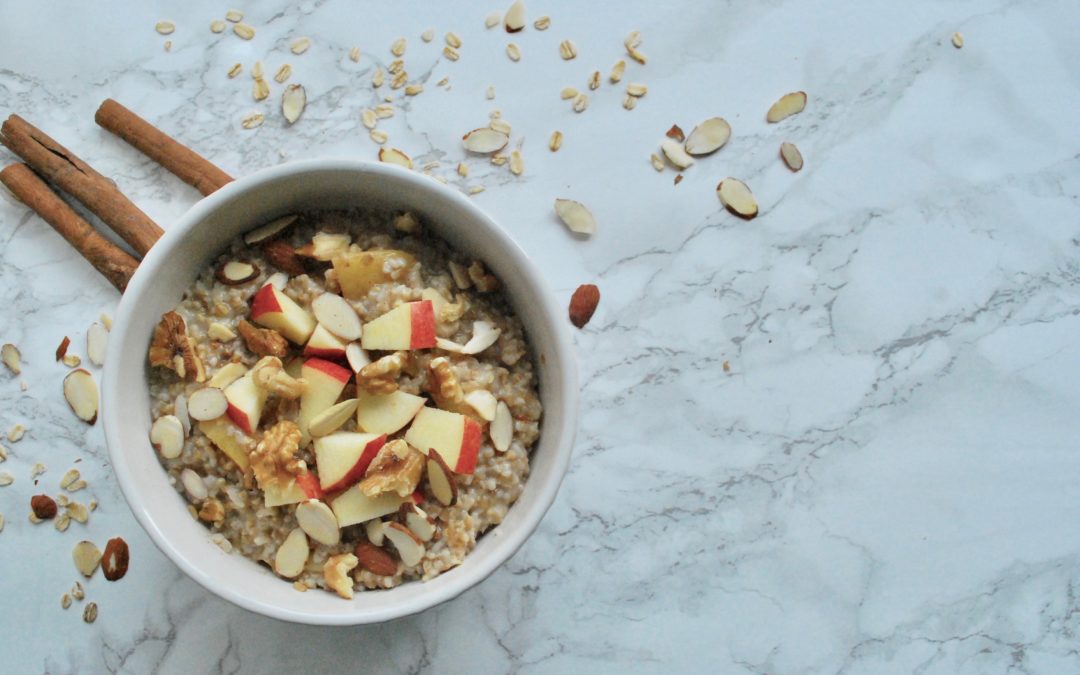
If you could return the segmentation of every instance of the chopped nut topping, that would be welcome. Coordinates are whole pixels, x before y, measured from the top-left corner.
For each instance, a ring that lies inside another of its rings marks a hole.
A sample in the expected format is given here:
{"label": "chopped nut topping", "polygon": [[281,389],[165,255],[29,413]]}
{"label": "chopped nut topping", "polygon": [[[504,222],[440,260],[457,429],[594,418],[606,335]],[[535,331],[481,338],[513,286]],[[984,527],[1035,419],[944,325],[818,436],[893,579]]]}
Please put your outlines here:
{"label": "chopped nut topping", "polygon": [[299,398],[305,389],[307,383],[302,379],[295,379],[285,371],[279,358],[272,356],[265,356],[253,368],[253,380],[257,386],[286,399],[294,399]]}
{"label": "chopped nut topping", "polygon": [[203,502],[202,508],[198,511],[198,517],[203,520],[209,522],[219,522],[223,521],[225,513],[224,507],[220,501],[211,497]]}
{"label": "chopped nut topping", "polygon": [[253,473],[259,486],[264,490],[274,484],[287,485],[307,469],[306,464],[298,455],[301,432],[295,423],[285,420],[279,422],[269,429],[253,451],[248,455]]}
{"label": "chopped nut topping", "polygon": [[247,321],[242,319],[238,324],[237,328],[248,349],[259,356],[271,356],[282,357],[288,353],[288,342],[281,334],[274,330],[270,329],[259,328]]}
{"label": "chopped nut topping", "polygon": [[390,394],[398,389],[397,378],[408,360],[408,353],[400,351],[381,358],[363,367],[357,375],[357,386],[372,394]]}
{"label": "chopped nut topping", "polygon": [[449,360],[445,357],[438,357],[431,360],[429,364],[430,387],[433,395],[439,407],[449,410],[453,410],[461,405],[464,400],[464,394]]}
{"label": "chopped nut topping", "polygon": [[372,462],[358,488],[369,497],[392,491],[402,497],[406,497],[412,494],[419,483],[425,464],[425,456],[411,447],[402,439],[396,439],[383,446]]}
{"label": "chopped nut topping", "polygon": [[172,310],[164,315],[155,330],[149,353],[150,366],[170,368],[183,380],[190,376],[197,382],[205,382],[206,374],[201,360],[197,355],[193,341],[187,334],[186,324],[182,316]]}
{"label": "chopped nut topping", "polygon": [[483,265],[480,261],[475,261],[468,267],[468,273],[470,278],[478,291],[482,293],[495,291],[499,289],[501,285],[498,279],[494,276],[488,273]]}
{"label": "chopped nut topping", "polygon": [[324,579],[326,586],[345,599],[353,599],[353,581],[349,574],[359,564],[356,556],[350,553],[345,553],[329,557],[323,568]]}

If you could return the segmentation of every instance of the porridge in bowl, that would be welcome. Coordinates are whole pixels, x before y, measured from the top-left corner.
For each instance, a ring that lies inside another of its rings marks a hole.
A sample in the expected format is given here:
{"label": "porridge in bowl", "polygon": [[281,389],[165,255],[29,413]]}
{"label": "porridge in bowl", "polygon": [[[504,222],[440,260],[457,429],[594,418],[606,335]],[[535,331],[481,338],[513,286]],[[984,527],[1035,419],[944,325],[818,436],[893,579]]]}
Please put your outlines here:
{"label": "porridge in bowl", "polygon": [[523,490],[542,412],[533,357],[523,330],[494,277],[477,261],[465,260],[409,213],[334,211],[283,217],[245,234],[198,276],[177,306],[161,318],[149,350],[153,444],[171,481],[218,546],[263,564],[301,590],[324,588],[350,599],[354,591],[392,587],[410,580],[428,580],[461,563],[483,533],[500,523]]}

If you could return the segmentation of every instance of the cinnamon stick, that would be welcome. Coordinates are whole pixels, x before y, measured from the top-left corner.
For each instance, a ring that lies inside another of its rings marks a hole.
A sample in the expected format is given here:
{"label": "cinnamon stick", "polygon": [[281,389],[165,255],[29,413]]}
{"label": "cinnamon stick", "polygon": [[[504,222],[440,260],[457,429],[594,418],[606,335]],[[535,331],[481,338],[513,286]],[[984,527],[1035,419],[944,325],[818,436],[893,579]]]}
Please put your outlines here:
{"label": "cinnamon stick", "polygon": [[234,179],[197,153],[176,141],[118,102],[112,99],[105,99],[95,114],[97,124],[118,136],[204,195],[209,195]]}
{"label": "cinnamon stick", "polygon": [[151,219],[117,189],[110,181],[57,142],[17,115],[11,115],[0,127],[0,141],[35,170],[77,199],[111,228],[142,257],[164,232]]}
{"label": "cinnamon stick", "polygon": [[138,264],[137,260],[104,237],[53,192],[46,183],[25,164],[13,164],[0,171],[0,182],[9,188],[14,195],[32,209],[60,234],[96,269],[102,274],[120,291],[124,291]]}

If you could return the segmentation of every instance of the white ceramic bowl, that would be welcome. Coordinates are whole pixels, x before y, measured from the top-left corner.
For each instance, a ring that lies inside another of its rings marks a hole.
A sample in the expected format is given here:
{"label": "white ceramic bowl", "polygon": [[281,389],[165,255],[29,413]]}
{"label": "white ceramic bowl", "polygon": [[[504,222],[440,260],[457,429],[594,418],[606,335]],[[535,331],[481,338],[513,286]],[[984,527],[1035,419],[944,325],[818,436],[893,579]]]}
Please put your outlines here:
{"label": "white ceramic bowl", "polygon": [[[553,501],[569,462],[576,428],[577,392],[576,367],[564,310],[560,310],[533,263],[508,235],[469,199],[423,175],[384,164],[342,160],[317,160],[285,164],[235,181],[193,206],[159,241],[142,262],[123,296],[110,338],[104,373],[101,413],[111,460],[124,495],[135,515],[160,550],[204,588],[246,609],[279,619],[310,624],[347,625],[378,622],[414,613],[448,600],[479,582],[508,559],[534,530]],[[161,315],[176,305],[197,274],[238,235],[277,216],[313,208],[348,208],[358,206],[410,209],[424,216],[431,229],[468,256],[480,258],[502,281],[512,305],[522,321],[536,357],[544,412],[540,439],[531,457],[531,473],[520,498],[512,507],[503,523],[484,535],[462,565],[428,582],[409,582],[391,590],[357,593],[352,602],[323,591],[301,593],[266,569],[239,554],[226,554],[210,541],[208,530],[189,516],[184,500],[169,483],[148,438],[150,419],[146,355],[152,332]]]}

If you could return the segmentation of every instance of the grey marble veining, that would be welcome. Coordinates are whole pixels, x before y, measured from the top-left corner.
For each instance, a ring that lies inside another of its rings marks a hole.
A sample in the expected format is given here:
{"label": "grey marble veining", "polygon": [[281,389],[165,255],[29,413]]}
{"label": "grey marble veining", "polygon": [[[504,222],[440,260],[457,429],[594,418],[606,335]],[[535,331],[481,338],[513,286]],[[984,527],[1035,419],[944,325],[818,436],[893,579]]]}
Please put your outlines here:
{"label": "grey marble veining", "polygon": [[[1,466],[17,480],[0,491],[0,582],[6,613],[0,651],[5,672],[388,672],[1059,673],[1079,671],[1080,591],[1080,385],[1080,130],[1073,120],[1080,105],[1080,8],[1070,2],[648,3],[529,3],[530,19],[550,13],[553,27],[514,36],[524,55],[518,64],[505,58],[506,33],[482,27],[492,4],[348,3],[335,1],[242,6],[258,33],[251,43],[207,28],[225,9],[208,1],[110,9],[95,5],[9,6],[0,22],[0,102],[45,129],[107,175],[165,228],[197,200],[195,192],[93,124],[93,112],[104,97],[115,97],[236,176],[295,158],[376,156],[358,112],[381,101],[369,81],[396,36],[408,37],[407,69],[426,89],[379,125],[397,146],[462,190],[485,186],[474,198],[536,259],[560,299],[582,282],[597,282],[604,298],[591,324],[577,335],[584,407],[571,470],[551,511],[524,548],[488,580],[438,609],[383,625],[344,630],[292,626],[248,614],[204,592],[158,553],[133,520],[111,476],[101,432],[75,421],[59,396],[63,368],[51,356],[63,334],[84,354],[85,328],[119,298],[62,240],[5,193],[0,195],[0,340],[18,343],[27,365],[21,379],[0,374],[0,429],[21,421],[30,429]],[[132,571],[120,584],[91,580],[86,590],[102,611],[92,627],[59,601],[76,577],[68,552],[77,539],[118,535],[132,543]],[[647,162],[665,130],[715,115],[727,117],[735,131],[729,146],[685,171],[680,185]],[[26,520],[29,495],[50,490],[76,459],[101,507],[63,534]],[[486,123],[493,108],[512,124],[527,167],[521,177],[462,152],[460,135]],[[287,128],[279,114],[280,84],[263,104],[252,101],[249,68],[259,58],[271,74],[288,61],[310,97],[302,120]],[[622,37],[642,29],[648,65],[630,63],[622,85],[602,84],[579,115],[557,93],[623,58]],[[721,209],[714,187],[726,175],[747,180],[762,207],[758,219],[743,222]],[[598,217],[599,233],[587,241],[566,234],[550,208],[559,196],[584,200]],[[807,111],[775,126],[763,114],[780,93],[808,91]],[[807,167],[792,175],[776,157],[783,139],[799,145]],[[620,106],[626,81],[650,87],[633,112]],[[447,29],[465,42],[456,64],[439,55]],[[239,119],[256,110],[268,115],[263,127],[245,132]],[[310,52],[294,57],[287,45],[302,34],[313,38]],[[558,41],[576,42],[577,60],[558,59]],[[36,490],[28,476],[38,460],[49,466]],[[152,30],[165,17],[178,25],[167,39]],[[554,129],[566,134],[562,151],[546,150]],[[224,75],[235,61],[246,68],[234,81]],[[965,34],[963,50],[949,44],[954,30]],[[429,45],[419,39],[428,26],[439,36]]]}

